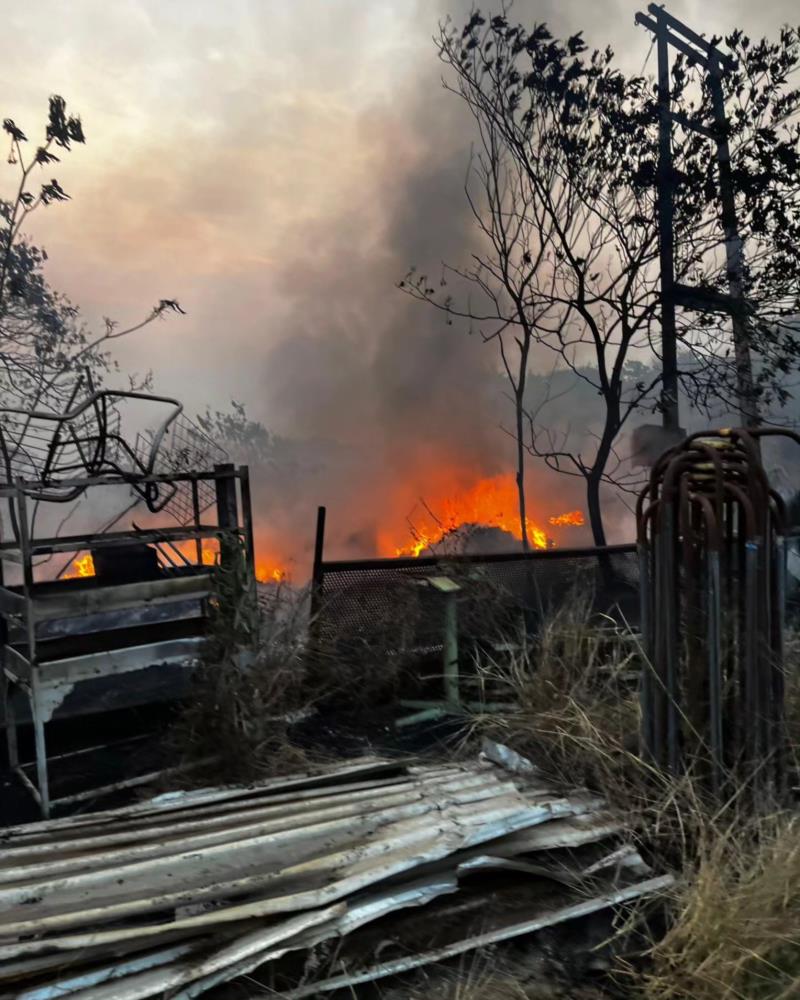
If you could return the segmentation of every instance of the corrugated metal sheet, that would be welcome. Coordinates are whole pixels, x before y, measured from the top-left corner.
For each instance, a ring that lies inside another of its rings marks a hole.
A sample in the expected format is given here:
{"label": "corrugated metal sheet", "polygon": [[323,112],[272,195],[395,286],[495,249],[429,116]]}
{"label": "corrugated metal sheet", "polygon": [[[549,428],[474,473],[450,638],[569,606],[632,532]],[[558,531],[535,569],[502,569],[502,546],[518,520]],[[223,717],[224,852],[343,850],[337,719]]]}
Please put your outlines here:
{"label": "corrugated metal sheet", "polygon": [[[463,900],[465,916],[441,947],[416,949],[401,959],[379,963],[378,955],[353,957],[349,969],[322,969],[311,992],[380,977],[405,968],[518,935],[661,888],[665,879],[654,879],[634,850],[621,839],[622,825],[597,797],[581,790],[565,795],[545,786],[535,771],[494,752],[493,760],[433,766],[374,758],[243,787],[172,793],[127,808],[14,828],[0,837],[0,995],[35,1000],[134,1000],[168,993],[188,1000],[221,983],[331,939],[356,940],[375,923],[398,919],[413,906],[434,919],[446,896]],[[482,906],[481,892],[501,902],[503,878],[531,889],[521,911],[517,892],[508,909]],[[489,926],[482,911],[502,914]],[[292,996],[312,995],[295,984]],[[597,888],[587,899],[587,879]]]}

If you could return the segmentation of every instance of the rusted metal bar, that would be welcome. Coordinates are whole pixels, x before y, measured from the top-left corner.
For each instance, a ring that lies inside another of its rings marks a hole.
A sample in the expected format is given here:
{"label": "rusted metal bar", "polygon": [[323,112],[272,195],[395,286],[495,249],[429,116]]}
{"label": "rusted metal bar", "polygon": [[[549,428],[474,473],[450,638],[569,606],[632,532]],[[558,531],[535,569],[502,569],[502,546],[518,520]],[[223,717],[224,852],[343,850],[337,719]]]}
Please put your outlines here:
{"label": "rusted metal bar", "polygon": [[[205,526],[198,530],[189,527],[179,528],[140,529],[133,531],[110,532],[103,534],[88,534],[36,540],[30,543],[30,550],[33,555],[51,554],[57,552],[77,551],[126,544],[145,544],[162,541],[168,539],[173,541],[190,540],[194,538],[211,538],[219,536],[221,530],[216,526]],[[0,543],[0,552],[3,558],[7,558],[20,548],[14,543]]]}
{"label": "rusted metal bar", "polygon": [[565,560],[598,556],[603,554],[612,555],[636,554],[637,545],[632,542],[598,547],[539,549],[533,549],[527,552],[518,551],[501,553],[449,555],[445,557],[431,556],[392,558],[371,558],[355,560],[323,560],[324,572],[340,572],[386,568],[398,569],[419,567],[426,568],[448,565],[482,564],[507,562]]}
{"label": "rusted metal bar", "polygon": [[[192,506],[192,519],[194,528],[199,531],[201,527],[201,515],[199,497],[199,488],[197,479],[193,479],[190,484],[191,488]],[[202,565],[202,540],[198,535],[195,539],[195,549],[196,561],[198,565]]]}
{"label": "rusted metal bar", "polygon": [[255,577],[255,546],[249,471],[248,466],[240,466],[238,472],[240,486],[242,517],[242,525],[250,573]]}
{"label": "rusted metal bar", "polygon": [[[224,463],[220,468],[224,471],[219,471],[217,466],[214,471],[194,471],[171,473],[155,473],[132,476],[114,475],[100,475],[81,478],[73,477],[66,479],[61,479],[51,485],[57,485],[59,489],[66,488],[130,485],[131,479],[135,479],[136,485],[157,484],[190,483],[194,480],[211,482],[229,478],[229,474]],[[26,491],[39,487],[41,483],[37,480],[31,480],[24,477],[14,481]],[[5,498],[13,496],[17,487],[16,485],[3,485],[0,489],[0,497]]]}
{"label": "rusted metal bar", "polygon": [[785,595],[785,504],[770,486],[761,461],[756,434],[737,428],[690,435],[680,446],[671,449],[654,465],[650,481],[636,505],[638,547],[642,589],[642,622],[644,643],[654,669],[642,677],[642,746],[650,759],[672,771],[691,765],[706,777],[718,797],[743,780],[752,782],[752,802],[769,803],[785,784],[783,720],[783,634]]}
{"label": "rusted metal bar", "polygon": [[237,473],[233,463],[225,463],[215,466],[215,471],[225,474],[221,478],[216,480],[215,484],[217,515],[217,523],[219,530],[219,558],[220,566],[224,568],[228,567],[233,556],[238,554],[231,552],[230,543],[237,537],[241,537],[243,533],[239,528],[238,502],[236,486]]}
{"label": "rusted metal bar", "polygon": [[657,510],[657,503],[648,508],[647,516],[642,516],[642,508],[644,493],[637,500],[637,552],[639,568],[640,606],[640,630],[642,635],[645,655],[642,670],[640,699],[643,730],[642,735],[643,751],[652,761],[654,744],[653,721],[654,717],[653,692],[654,679],[653,674],[653,654],[651,628],[653,612],[653,581],[651,547],[648,543],[648,529]]}

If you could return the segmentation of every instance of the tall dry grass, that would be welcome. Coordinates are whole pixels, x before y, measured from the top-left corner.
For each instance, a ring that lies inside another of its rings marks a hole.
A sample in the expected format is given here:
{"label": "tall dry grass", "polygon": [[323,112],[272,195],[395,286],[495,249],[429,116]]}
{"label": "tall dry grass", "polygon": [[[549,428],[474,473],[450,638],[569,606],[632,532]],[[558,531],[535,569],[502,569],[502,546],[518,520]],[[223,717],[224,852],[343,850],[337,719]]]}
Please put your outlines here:
{"label": "tall dry grass", "polygon": [[290,739],[291,721],[313,709],[317,693],[308,685],[305,652],[307,595],[280,586],[269,595],[260,594],[248,572],[244,555],[239,547],[229,547],[214,571],[215,597],[210,606],[209,634],[201,660],[192,677],[190,693],[168,737],[174,756],[185,764],[212,758],[212,763],[193,772],[193,781],[233,782],[286,773],[308,765],[308,754]]}
{"label": "tall dry grass", "polygon": [[665,935],[652,945],[636,990],[646,1000],[783,1000],[800,996],[800,817],[786,813],[708,830],[694,858],[687,858],[683,874],[670,901],[671,923]]}
{"label": "tall dry grass", "polygon": [[[634,829],[652,829],[654,818],[663,822],[673,800],[673,812],[687,795],[695,796],[696,790],[668,782],[637,753],[640,713],[637,679],[641,664],[641,649],[632,631],[613,622],[608,616],[594,613],[591,592],[577,586],[565,602],[542,621],[538,635],[531,642],[509,641],[509,655],[486,658],[479,668],[486,697],[508,705],[507,710],[475,715],[470,721],[470,732],[495,739],[530,757],[551,781],[573,787],[579,783],[607,796],[623,811]],[[701,803],[692,801],[692,810]]]}
{"label": "tall dry grass", "polygon": [[[635,635],[592,613],[591,594],[577,591],[546,620],[532,645],[509,643],[517,654],[483,663],[484,682],[495,691],[504,691],[509,710],[473,718],[471,729],[500,740],[533,759],[551,779],[574,786],[577,781],[601,793],[623,815],[643,854],[659,869],[675,874],[675,890],[657,904],[654,923],[652,906],[634,915],[646,944],[619,969],[619,981],[630,995],[649,1000],[780,1000],[800,996],[800,817],[783,803],[768,816],[751,814],[747,788],[740,784],[725,803],[713,799],[692,763],[681,776],[667,775],[647,762],[638,752],[640,713],[636,677],[646,664]],[[787,644],[787,729],[791,743],[800,739],[800,681],[796,667],[800,645],[791,635]]]}

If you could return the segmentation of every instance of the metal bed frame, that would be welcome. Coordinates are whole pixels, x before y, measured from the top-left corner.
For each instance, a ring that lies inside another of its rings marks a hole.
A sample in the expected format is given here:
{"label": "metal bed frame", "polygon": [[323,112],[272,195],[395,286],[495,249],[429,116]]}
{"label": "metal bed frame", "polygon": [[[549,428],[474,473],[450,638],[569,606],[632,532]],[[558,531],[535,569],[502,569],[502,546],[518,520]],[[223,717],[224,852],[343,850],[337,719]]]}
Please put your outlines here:
{"label": "metal bed frame", "polygon": [[[36,799],[45,818],[60,801],[51,798],[45,727],[76,685],[98,678],[110,678],[168,664],[188,665],[196,661],[206,634],[207,604],[213,589],[213,573],[203,560],[203,540],[235,538],[243,543],[250,573],[255,569],[248,469],[230,464],[224,451],[183,415],[180,401],[138,392],[96,391],[88,371],[79,377],[67,372],[61,383],[33,393],[36,404],[27,410],[18,390],[4,391],[5,407],[0,407],[0,503],[8,504],[9,537],[0,538],[0,676],[10,766]],[[126,512],[143,502],[151,523],[131,530],[109,530],[122,515],[98,532],[40,537],[35,522],[39,506],[74,502],[97,490],[114,488],[132,491],[134,502]],[[80,552],[115,553],[110,565],[125,568],[126,546],[128,558],[126,573],[104,570],[89,578],[60,579],[65,569],[45,580],[41,571],[42,557]],[[125,434],[119,406],[126,399],[167,406],[167,413],[148,434]],[[35,759],[26,765],[20,762],[17,739],[19,698],[27,698],[34,733]],[[142,576],[131,558],[148,546],[150,570]],[[7,565],[15,564],[20,582],[8,585]],[[216,507],[210,523],[202,517]],[[190,556],[178,546],[189,542]],[[35,782],[27,772],[35,769]]]}
{"label": "metal bed frame", "polygon": [[[203,563],[202,540],[235,537],[243,541],[251,573],[254,563],[248,468],[219,465],[214,471],[140,477],[135,485],[143,488],[188,484],[195,496],[201,483],[214,486],[217,514],[211,523],[202,523],[200,516],[187,525],[54,537],[34,537],[29,534],[31,486],[22,482],[0,488],[0,497],[15,507],[20,539],[0,542],[0,664],[10,766],[35,798],[45,819],[55,806],[69,801],[51,799],[45,727],[76,685],[93,679],[114,677],[168,664],[190,666],[197,661],[206,635],[207,603],[213,592],[213,568]],[[35,580],[35,558],[61,552],[96,551],[111,548],[124,559],[125,546],[154,546],[161,564],[160,578],[119,583],[95,577],[55,580]],[[17,742],[17,703],[20,696],[27,696],[34,733],[35,759],[29,764],[20,763]],[[61,483],[64,487],[90,489],[130,483],[129,478],[106,477]],[[125,624],[126,611],[157,608],[160,621]],[[4,582],[7,562],[21,568],[22,584],[10,586]],[[178,551],[175,543],[194,542],[192,558]],[[70,630],[53,637],[53,623],[70,624]],[[26,771],[35,767],[35,783]],[[120,621],[107,622],[117,612]]]}

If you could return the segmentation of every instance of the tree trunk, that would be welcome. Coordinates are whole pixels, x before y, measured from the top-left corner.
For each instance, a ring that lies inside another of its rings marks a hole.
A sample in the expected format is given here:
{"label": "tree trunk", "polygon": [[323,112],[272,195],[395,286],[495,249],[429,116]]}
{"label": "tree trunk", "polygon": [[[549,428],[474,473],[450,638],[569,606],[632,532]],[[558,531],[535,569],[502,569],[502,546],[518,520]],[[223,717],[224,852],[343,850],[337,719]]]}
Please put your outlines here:
{"label": "tree trunk", "polygon": [[603,522],[600,498],[600,487],[614,441],[620,428],[619,409],[614,403],[619,393],[608,390],[604,394],[606,405],[606,415],[603,431],[593,463],[586,475],[587,505],[594,544],[599,547],[607,544]]}
{"label": "tree trunk", "polygon": [[607,545],[602,516],[600,500],[600,479],[598,475],[590,474],[587,478],[586,485],[587,505],[590,523],[594,544],[599,547]]}
{"label": "tree trunk", "polygon": [[[594,463],[587,476],[587,505],[594,544],[599,548],[607,545],[603,521],[600,494],[602,479],[611,451],[612,445],[619,428],[619,413],[610,407],[607,411],[604,429]],[[600,553],[597,558],[597,587],[600,592],[612,593],[614,585],[614,571],[608,553]]]}
{"label": "tree trunk", "polygon": [[[516,445],[517,455],[516,478],[521,536],[523,551],[528,551],[530,547],[527,530],[526,504],[524,478],[524,467],[525,451],[522,438],[523,422],[523,401],[519,391],[515,397],[516,415]],[[524,379],[522,385],[524,389]]]}

